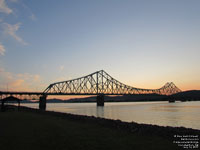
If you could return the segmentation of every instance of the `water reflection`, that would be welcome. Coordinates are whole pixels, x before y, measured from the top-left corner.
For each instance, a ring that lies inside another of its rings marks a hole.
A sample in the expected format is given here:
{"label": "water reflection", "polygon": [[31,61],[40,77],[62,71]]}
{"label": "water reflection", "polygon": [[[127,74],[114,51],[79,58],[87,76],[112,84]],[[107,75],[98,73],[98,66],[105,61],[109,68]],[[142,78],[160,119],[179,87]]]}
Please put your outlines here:
{"label": "water reflection", "polygon": [[[174,103],[162,102],[137,102],[109,103],[105,103],[105,105],[103,108],[102,106],[96,107],[96,103],[71,103],[51,104],[47,104],[47,110],[51,110],[55,111],[64,112],[75,114],[85,115],[92,116],[107,118],[112,119],[119,119],[123,121],[132,122],[132,121],[140,123],[155,124],[165,126],[182,126],[190,128],[200,129],[200,116],[199,118],[200,110],[200,101],[193,102],[183,102],[185,103],[179,102]],[[39,104],[24,104],[30,107],[34,107]]]}
{"label": "water reflection", "polygon": [[96,112],[96,116],[99,117],[104,118],[104,107],[102,106],[97,106]]}

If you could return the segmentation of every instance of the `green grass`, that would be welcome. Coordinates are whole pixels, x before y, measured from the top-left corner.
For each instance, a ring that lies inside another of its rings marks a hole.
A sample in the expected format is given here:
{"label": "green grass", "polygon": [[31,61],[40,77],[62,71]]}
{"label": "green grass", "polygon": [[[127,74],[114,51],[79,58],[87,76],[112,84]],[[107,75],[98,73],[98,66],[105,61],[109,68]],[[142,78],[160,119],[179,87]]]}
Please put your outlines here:
{"label": "green grass", "polygon": [[59,117],[47,115],[31,112],[23,112],[11,111],[9,112],[0,112],[0,149],[3,150],[53,150],[98,150],[102,149],[127,150],[135,150],[142,149],[146,150],[150,149],[154,150],[159,149],[163,150],[168,149],[173,150],[178,148],[172,144],[172,141],[163,138],[159,136],[147,136],[130,133],[121,130],[113,129],[99,125],[94,123],[90,123],[78,121],[74,121],[66,119]]}

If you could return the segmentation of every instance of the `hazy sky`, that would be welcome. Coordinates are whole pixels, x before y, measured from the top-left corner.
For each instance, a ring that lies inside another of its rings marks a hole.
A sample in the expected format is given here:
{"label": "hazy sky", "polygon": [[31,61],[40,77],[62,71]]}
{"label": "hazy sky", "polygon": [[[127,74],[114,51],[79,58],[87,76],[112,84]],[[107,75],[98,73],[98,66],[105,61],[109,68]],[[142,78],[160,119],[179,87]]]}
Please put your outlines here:
{"label": "hazy sky", "polygon": [[198,0],[94,0],[0,0],[0,90],[28,91],[42,91],[51,83],[76,78],[102,69],[118,80],[124,83],[135,87],[146,88],[159,88],[167,82],[174,82],[181,90],[200,89],[200,1]]}

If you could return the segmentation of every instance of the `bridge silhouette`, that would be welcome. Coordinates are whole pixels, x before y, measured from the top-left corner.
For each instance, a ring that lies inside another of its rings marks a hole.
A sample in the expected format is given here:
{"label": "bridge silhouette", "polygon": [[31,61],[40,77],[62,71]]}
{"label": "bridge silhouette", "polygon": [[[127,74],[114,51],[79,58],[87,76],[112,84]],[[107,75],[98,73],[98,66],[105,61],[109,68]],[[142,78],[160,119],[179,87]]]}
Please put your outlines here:
{"label": "bridge silhouette", "polygon": [[97,95],[97,106],[103,106],[104,104],[104,95],[124,95],[145,94],[152,94],[167,95],[171,95],[182,91],[172,82],[168,82],[163,86],[161,88],[155,89],[146,89],[133,87],[122,83],[115,79],[103,70],[100,70],[85,76],[78,78],[70,80],[59,82],[54,83],[49,85],[43,92],[0,92],[1,97],[1,99],[3,95],[9,96],[7,95],[35,95],[40,96],[40,108],[45,110],[46,106],[46,99],[48,95]]}
{"label": "bridge silhouette", "polygon": [[101,94],[108,95],[120,95],[141,94],[151,94],[153,93],[163,95],[169,95],[174,94],[181,91],[173,82],[169,82],[167,83],[162,87],[158,89],[145,89],[133,87],[122,83],[115,79],[103,70],[101,70],[91,74],[75,79],[66,81],[58,82],[49,85],[44,91],[47,95],[97,95]]}

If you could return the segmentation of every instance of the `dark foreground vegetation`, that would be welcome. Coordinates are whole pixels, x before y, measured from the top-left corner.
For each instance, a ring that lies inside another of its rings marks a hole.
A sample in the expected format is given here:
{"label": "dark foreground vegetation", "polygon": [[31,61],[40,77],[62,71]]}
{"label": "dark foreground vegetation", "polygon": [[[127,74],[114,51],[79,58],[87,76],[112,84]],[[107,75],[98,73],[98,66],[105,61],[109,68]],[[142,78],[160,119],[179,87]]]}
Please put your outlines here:
{"label": "dark foreground vegetation", "polygon": [[19,112],[16,107],[12,106],[11,109],[4,112],[0,112],[0,150],[7,150],[51,150],[97,150],[102,149],[119,150],[117,149],[126,150],[138,150],[142,149],[147,150],[151,149],[154,150],[158,149],[163,150],[170,150],[181,149],[177,145],[173,143],[174,139],[174,135],[200,135],[200,131],[196,130],[183,128],[161,127],[159,126],[131,123],[122,122],[118,120],[114,120],[76,115],[46,111],[46,112],[24,107],[20,107]]}

